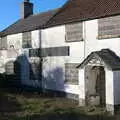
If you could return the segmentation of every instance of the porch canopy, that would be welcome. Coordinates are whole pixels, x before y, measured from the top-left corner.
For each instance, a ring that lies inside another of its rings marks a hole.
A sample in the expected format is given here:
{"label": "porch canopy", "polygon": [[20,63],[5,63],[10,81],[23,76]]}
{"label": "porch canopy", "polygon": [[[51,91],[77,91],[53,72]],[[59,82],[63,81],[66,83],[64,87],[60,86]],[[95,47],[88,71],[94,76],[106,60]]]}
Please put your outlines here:
{"label": "porch canopy", "polygon": [[76,67],[78,68],[82,68],[88,64],[95,65],[104,66],[105,65],[111,68],[113,71],[120,70],[120,57],[119,57],[112,51],[108,49],[102,49],[101,51],[97,51],[93,52],[89,55],[87,57],[79,66]]}

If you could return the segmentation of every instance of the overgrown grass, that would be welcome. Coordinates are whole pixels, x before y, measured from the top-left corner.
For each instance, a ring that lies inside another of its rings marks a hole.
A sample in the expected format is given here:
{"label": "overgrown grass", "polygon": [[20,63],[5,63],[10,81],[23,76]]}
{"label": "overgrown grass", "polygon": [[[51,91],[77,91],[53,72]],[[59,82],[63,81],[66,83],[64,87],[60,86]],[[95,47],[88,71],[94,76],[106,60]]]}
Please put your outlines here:
{"label": "overgrown grass", "polygon": [[105,109],[98,107],[79,107],[77,101],[71,100],[64,98],[54,97],[50,97],[40,94],[39,95],[35,93],[24,93],[20,94],[7,92],[1,92],[0,95],[0,105],[3,107],[0,107],[0,120],[111,120],[115,119],[111,116],[109,116]]}

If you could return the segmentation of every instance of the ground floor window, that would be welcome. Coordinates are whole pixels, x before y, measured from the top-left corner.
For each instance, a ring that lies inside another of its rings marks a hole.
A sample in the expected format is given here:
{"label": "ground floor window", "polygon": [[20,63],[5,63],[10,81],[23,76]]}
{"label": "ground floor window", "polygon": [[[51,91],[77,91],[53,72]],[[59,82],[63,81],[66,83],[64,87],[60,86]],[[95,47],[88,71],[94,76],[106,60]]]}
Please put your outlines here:
{"label": "ground floor window", "polygon": [[65,66],[65,83],[68,84],[73,84],[77,85],[78,83],[78,69],[75,67],[79,64],[77,63],[66,63]]}
{"label": "ground floor window", "polygon": [[38,58],[34,58],[30,59],[29,67],[29,71],[30,75],[28,76],[30,76],[30,80],[40,80],[41,79],[42,69],[41,70],[42,64],[41,66],[40,59]]}

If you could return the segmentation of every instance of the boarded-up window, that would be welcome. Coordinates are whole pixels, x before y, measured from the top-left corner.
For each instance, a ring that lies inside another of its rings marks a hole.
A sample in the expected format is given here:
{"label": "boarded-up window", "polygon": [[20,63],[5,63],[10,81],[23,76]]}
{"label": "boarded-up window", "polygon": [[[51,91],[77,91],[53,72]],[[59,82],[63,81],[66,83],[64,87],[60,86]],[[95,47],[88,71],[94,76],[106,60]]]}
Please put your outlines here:
{"label": "boarded-up window", "polygon": [[76,23],[72,24],[74,23],[65,25],[66,33],[66,42],[76,42],[84,40],[83,39],[83,23],[82,22]]}
{"label": "boarded-up window", "polygon": [[30,79],[31,80],[41,80],[42,66],[41,68],[40,59],[38,58],[32,58],[30,61],[29,67]]}
{"label": "boarded-up window", "polygon": [[31,32],[25,32],[24,34],[23,32],[22,39],[22,47],[25,48],[31,48],[32,47],[31,40],[32,39],[31,36]]}
{"label": "boarded-up window", "polygon": [[8,64],[7,62],[5,67],[6,73],[7,75],[14,74],[14,61],[9,61]]}
{"label": "boarded-up window", "polygon": [[100,39],[109,38],[120,37],[120,16],[116,16],[112,17],[102,18],[98,20],[98,38]]}
{"label": "boarded-up window", "polygon": [[78,84],[78,69],[75,67],[78,66],[78,63],[66,63],[65,66],[65,83],[70,84]]}
{"label": "boarded-up window", "polygon": [[69,46],[64,46],[62,47],[52,47],[48,48],[34,49],[30,49],[29,52],[29,57],[38,57],[42,56],[40,57],[54,56],[69,56]]}
{"label": "boarded-up window", "polygon": [[13,83],[13,85],[14,83],[15,85],[17,81],[17,83],[18,84],[21,83],[21,66],[19,62],[17,61],[10,61],[6,63],[5,68],[6,79],[10,82],[10,81],[13,82],[15,80],[16,82]]}
{"label": "boarded-up window", "polygon": [[0,40],[0,50],[7,49],[7,37],[2,37]]}

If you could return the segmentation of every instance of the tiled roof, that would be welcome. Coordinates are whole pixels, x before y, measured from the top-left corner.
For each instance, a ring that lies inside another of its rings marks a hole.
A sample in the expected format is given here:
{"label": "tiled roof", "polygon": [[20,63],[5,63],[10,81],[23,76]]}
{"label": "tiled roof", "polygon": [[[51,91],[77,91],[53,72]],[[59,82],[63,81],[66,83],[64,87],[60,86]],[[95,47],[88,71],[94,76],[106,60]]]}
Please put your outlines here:
{"label": "tiled roof", "polygon": [[78,67],[77,65],[77,68],[81,67],[81,68],[88,64],[88,63],[91,59],[97,55],[99,57],[100,57],[103,62],[113,70],[120,70],[120,57],[119,57],[112,51],[108,49],[104,49],[100,51],[97,51],[93,52],[89,55],[88,56]]}
{"label": "tiled roof", "polygon": [[89,20],[92,19],[104,17],[115,15],[116,15],[120,14],[120,0],[68,0],[68,1],[54,17],[50,20],[46,26],[47,27],[56,26],[54,25],[59,25],[70,22],[79,21]]}
{"label": "tiled roof", "polygon": [[21,19],[16,22],[4,30],[0,33],[0,36],[4,36],[6,35],[18,33],[35,30],[37,29],[50,27],[60,25],[66,24],[72,22],[82,21],[94,19],[98,18],[111,16],[116,15],[120,15],[120,0],[68,0],[64,6],[59,9],[42,13],[35,15],[29,17],[25,19]]}
{"label": "tiled roof", "polygon": [[24,32],[30,31],[42,28],[48,21],[50,18],[51,20],[52,15],[53,17],[54,15],[59,9],[55,9],[57,10],[53,10],[46,12],[45,12],[38,14],[27,17],[28,18],[18,20],[18,21],[11,25],[7,28],[1,32],[0,31],[0,36],[4,36],[8,35],[13,34]]}

